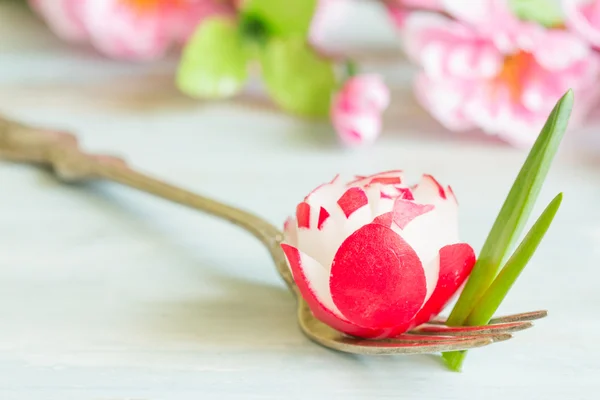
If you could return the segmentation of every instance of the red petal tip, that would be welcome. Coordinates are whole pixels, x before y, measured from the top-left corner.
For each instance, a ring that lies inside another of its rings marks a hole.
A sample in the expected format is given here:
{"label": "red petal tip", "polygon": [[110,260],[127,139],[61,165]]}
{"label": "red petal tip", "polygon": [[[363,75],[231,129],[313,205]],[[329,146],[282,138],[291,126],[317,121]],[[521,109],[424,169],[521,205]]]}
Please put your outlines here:
{"label": "red petal tip", "polygon": [[321,207],[320,210],[318,222],[318,229],[321,230],[324,223],[328,218],[330,215],[325,208]]}
{"label": "red petal tip", "polygon": [[357,187],[354,187],[347,190],[340,198],[337,203],[345,214],[346,218],[349,218],[355,211],[368,204],[368,199],[365,192],[361,189]]}
{"label": "red petal tip", "polygon": [[429,179],[437,186],[439,194],[441,198],[445,199],[447,198],[446,193],[443,187],[433,176],[428,174],[424,174],[423,177]]}
{"label": "red petal tip", "polygon": [[451,186],[447,186],[447,191],[454,200],[458,206],[458,201],[456,195],[454,193],[453,188],[452,190]]}
{"label": "red petal tip", "polygon": [[310,206],[307,202],[303,202],[299,204],[298,205],[296,209],[296,215],[297,223],[299,228],[310,228]]}

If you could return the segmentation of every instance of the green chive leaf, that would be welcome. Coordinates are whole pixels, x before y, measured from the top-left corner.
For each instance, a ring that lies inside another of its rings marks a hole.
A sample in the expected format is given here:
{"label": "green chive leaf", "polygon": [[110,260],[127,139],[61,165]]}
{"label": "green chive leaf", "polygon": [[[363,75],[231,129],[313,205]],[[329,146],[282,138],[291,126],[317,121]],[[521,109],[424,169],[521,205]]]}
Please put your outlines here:
{"label": "green chive leaf", "polygon": [[553,199],[540,216],[502,269],[497,277],[467,318],[465,325],[474,326],[488,324],[493,315],[535,252],[550,226],[559,208],[562,201],[562,192]]}
{"label": "green chive leaf", "polygon": [[461,295],[448,320],[449,325],[459,325],[465,322],[473,307],[495,278],[501,263],[519,236],[530,214],[549,169],[551,163],[566,129],[573,103],[573,94],[570,90],[559,101],[555,106],[516,179],[489,234],[466,286]]}
{"label": "green chive leaf", "polygon": [[[573,104],[573,93],[570,89],[556,104],[531,150],[512,187],[485,242],[472,273],[448,320],[448,325],[457,326],[464,324],[474,307],[491,285],[498,272],[499,267],[517,240],[531,212],[566,129]],[[454,359],[465,352],[444,353],[444,358],[450,366],[456,363]]]}
{"label": "green chive leaf", "polygon": [[[503,268],[498,276],[475,307],[466,320],[465,325],[475,326],[487,324],[533,255],[547,231],[559,208],[562,201],[562,192],[554,198],[541,215]],[[454,371],[460,371],[462,366],[463,361],[466,355],[466,351],[444,353],[444,359],[448,367]]]}

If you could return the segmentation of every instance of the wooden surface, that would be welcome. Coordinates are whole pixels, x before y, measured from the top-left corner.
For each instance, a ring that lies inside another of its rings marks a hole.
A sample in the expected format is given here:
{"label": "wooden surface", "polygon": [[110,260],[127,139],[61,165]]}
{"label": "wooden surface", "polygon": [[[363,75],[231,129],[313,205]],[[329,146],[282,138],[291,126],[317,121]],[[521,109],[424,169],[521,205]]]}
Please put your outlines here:
{"label": "wooden surface", "polygon": [[[218,220],[109,184],[62,186],[46,172],[29,167],[0,162],[0,399],[7,399],[378,399],[516,399],[571,400],[596,398],[600,384],[600,320],[598,313],[600,302],[600,149],[593,137],[599,123],[570,133],[540,198],[543,204],[563,190],[566,200],[540,250],[501,308],[503,313],[549,308],[550,316],[513,340],[469,353],[463,374],[449,373],[434,355],[393,358],[354,357],[329,351],[308,341],[296,327],[293,299],[275,273],[266,251],[249,235]],[[366,173],[395,168],[431,173],[452,184],[460,200],[463,238],[479,248],[526,153],[474,135],[451,135],[438,126],[412,101],[407,84],[411,70],[402,60],[383,69],[395,86],[394,103],[386,119],[386,131],[375,147],[353,151],[339,148],[326,124],[304,122],[272,112],[268,106],[249,107],[241,102],[202,104],[178,95],[172,86],[173,59],[149,65],[128,65],[100,58],[85,50],[69,48],[54,38],[25,9],[0,0],[0,111],[16,118],[78,132],[86,148],[123,155],[141,169],[203,193],[256,212],[279,224],[308,190],[339,172]],[[338,41],[374,49],[395,47],[395,37],[389,27],[373,22],[383,14],[364,2]]]}

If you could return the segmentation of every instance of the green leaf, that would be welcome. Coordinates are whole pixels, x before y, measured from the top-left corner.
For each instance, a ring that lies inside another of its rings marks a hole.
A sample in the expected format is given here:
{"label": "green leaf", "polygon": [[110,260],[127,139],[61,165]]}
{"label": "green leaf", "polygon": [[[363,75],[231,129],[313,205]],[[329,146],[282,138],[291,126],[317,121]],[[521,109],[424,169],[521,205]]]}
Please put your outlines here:
{"label": "green leaf", "polygon": [[266,26],[269,33],[276,36],[284,36],[297,35],[306,37],[309,31],[311,22],[317,5],[317,0],[246,0],[242,11],[242,15],[250,16],[261,20]]}
{"label": "green leaf", "polygon": [[573,104],[573,94],[570,89],[559,101],[553,110],[528,156],[515,181],[485,242],[476,264],[462,293],[448,320],[450,325],[461,325],[470,313],[474,305],[488,288],[495,277],[502,261],[508,253],[521,232],[530,214],[565,131]]}
{"label": "green leaf", "polygon": [[487,291],[472,311],[466,320],[465,325],[475,326],[487,324],[490,320],[514,283],[530,260],[549,228],[561,204],[563,195],[560,193],[549,204],[529,231],[521,243],[517,248]]}
{"label": "green leaf", "polygon": [[[463,325],[474,307],[488,289],[496,276],[500,265],[518,238],[530,214],[566,129],[573,104],[573,94],[570,89],[559,101],[553,110],[530,152],[507,197],[485,242],[475,266],[448,320],[448,325],[457,326]],[[450,365],[458,353],[445,353],[444,357]]]}
{"label": "green leaf", "polygon": [[[541,215],[503,268],[498,276],[475,307],[466,320],[465,325],[475,326],[487,324],[533,255],[550,226],[559,208],[562,201],[562,192],[554,198]],[[466,351],[444,353],[444,360],[450,369],[457,372],[461,370],[463,361],[466,356]]]}
{"label": "green leaf", "polygon": [[442,358],[446,365],[449,369],[455,372],[459,372],[462,370],[462,366],[464,359],[466,356],[466,350],[461,350],[463,351],[459,351],[447,352],[442,354]]}
{"label": "green leaf", "polygon": [[539,0],[510,0],[509,3],[512,10],[520,19],[530,21],[536,22],[547,27],[554,27],[559,26],[563,23],[564,17],[562,13],[559,1]]}
{"label": "green leaf", "polygon": [[177,85],[180,90],[190,96],[200,98],[223,98],[231,96],[241,90],[248,76],[247,70],[248,56],[235,21],[220,17],[216,17],[203,22],[188,43],[183,52],[177,76]]}
{"label": "green leaf", "polygon": [[328,116],[332,94],[337,86],[332,62],[318,56],[308,44],[304,38],[298,37],[272,38],[263,49],[260,57],[264,81],[271,96],[278,105],[286,111],[305,116]]}

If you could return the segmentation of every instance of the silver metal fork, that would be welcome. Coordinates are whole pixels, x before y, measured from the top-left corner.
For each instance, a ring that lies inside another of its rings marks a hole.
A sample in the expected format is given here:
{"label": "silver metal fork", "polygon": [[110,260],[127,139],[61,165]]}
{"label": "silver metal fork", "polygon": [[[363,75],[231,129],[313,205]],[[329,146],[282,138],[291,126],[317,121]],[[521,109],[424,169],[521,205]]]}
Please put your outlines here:
{"label": "silver metal fork", "polygon": [[50,166],[61,181],[68,182],[102,179],[119,183],[227,220],[250,232],[266,246],[270,253],[278,272],[297,300],[297,317],[302,332],[313,341],[331,349],[355,354],[380,355],[415,354],[470,349],[509,339],[512,333],[532,327],[532,321],[546,316],[546,310],[495,318],[487,326],[452,327],[446,326],[443,320],[432,321],[394,339],[378,340],[368,340],[347,336],[333,329],[315,318],[300,294],[291,274],[280,246],[282,235],[281,231],[262,218],[240,209],[227,205],[153,178],[129,167],[125,161],[116,157],[88,154],[81,150],[75,137],[71,134],[45,129],[36,128],[9,120],[0,116],[0,157],[14,161]]}

